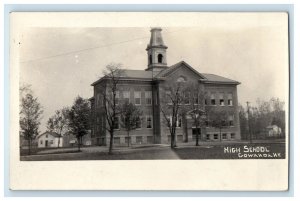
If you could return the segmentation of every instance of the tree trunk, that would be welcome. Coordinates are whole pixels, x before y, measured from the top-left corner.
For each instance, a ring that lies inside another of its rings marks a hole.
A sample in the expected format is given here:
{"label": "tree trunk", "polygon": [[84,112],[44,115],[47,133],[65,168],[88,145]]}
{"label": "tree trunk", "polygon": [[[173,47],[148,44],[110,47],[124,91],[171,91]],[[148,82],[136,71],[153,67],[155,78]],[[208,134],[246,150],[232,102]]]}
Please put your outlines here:
{"label": "tree trunk", "polygon": [[29,139],[28,142],[29,143],[28,146],[28,155],[31,155],[31,139]]}
{"label": "tree trunk", "polygon": [[127,131],[128,143],[128,148],[130,146],[129,135],[129,131]]}
{"label": "tree trunk", "polygon": [[175,147],[174,142],[174,134],[171,134],[171,148],[173,149]]}
{"label": "tree trunk", "polygon": [[184,121],[184,126],[185,138],[185,142],[188,142],[188,132],[187,121],[186,116],[185,114],[183,119]]}
{"label": "tree trunk", "polygon": [[60,139],[61,137],[59,135],[58,144],[58,149],[60,146]]}
{"label": "tree trunk", "polygon": [[110,132],[110,137],[109,150],[109,154],[112,154],[113,146],[113,132]]}
{"label": "tree trunk", "polygon": [[77,138],[78,144],[77,142],[78,146],[78,151],[80,152],[81,151],[80,148],[81,144],[80,139],[80,137]]}
{"label": "tree trunk", "polygon": [[199,130],[200,129],[196,128],[196,146],[199,146]]}
{"label": "tree trunk", "polygon": [[176,141],[175,134],[177,133],[173,132],[171,135],[171,147],[172,149],[176,147]]}

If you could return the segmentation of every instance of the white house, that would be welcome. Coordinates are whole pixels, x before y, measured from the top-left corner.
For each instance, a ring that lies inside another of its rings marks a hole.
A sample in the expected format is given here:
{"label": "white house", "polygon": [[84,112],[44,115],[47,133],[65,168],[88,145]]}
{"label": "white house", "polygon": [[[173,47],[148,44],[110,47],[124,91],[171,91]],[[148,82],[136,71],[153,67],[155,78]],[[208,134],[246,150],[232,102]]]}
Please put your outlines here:
{"label": "white house", "polygon": [[52,132],[47,131],[37,137],[38,148],[51,147],[58,147],[58,144],[60,148],[61,147],[63,146],[63,139],[61,136],[59,139],[59,134]]}
{"label": "white house", "polygon": [[277,137],[281,136],[281,128],[276,125],[271,125],[267,127],[267,133],[268,137]]}

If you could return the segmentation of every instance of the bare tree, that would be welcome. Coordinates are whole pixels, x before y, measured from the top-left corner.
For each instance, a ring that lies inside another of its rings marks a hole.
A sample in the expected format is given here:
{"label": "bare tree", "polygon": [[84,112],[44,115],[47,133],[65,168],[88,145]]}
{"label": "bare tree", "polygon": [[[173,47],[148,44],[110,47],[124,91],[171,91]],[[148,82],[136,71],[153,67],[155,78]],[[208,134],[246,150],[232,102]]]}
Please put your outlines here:
{"label": "bare tree", "polygon": [[123,64],[118,64],[112,63],[107,65],[105,71],[102,73],[104,74],[103,81],[100,92],[102,94],[104,103],[103,105],[104,109],[104,114],[106,119],[107,125],[105,128],[109,133],[110,135],[109,150],[109,154],[112,154],[113,149],[113,145],[114,131],[117,125],[116,124],[120,122],[116,119],[120,116],[121,112],[120,107],[118,103],[117,95],[119,84],[119,82],[123,74],[122,65]]}
{"label": "bare tree", "polygon": [[60,110],[56,110],[54,115],[51,117],[49,119],[47,123],[47,129],[51,132],[55,132],[59,135],[58,144],[58,149],[60,146],[60,140],[63,136],[68,130],[68,118],[69,110],[68,108],[64,108]]}
{"label": "bare tree", "polygon": [[141,117],[142,113],[139,109],[138,107],[131,103],[126,102],[122,104],[121,109],[121,124],[123,128],[127,131],[128,143],[128,148],[130,145],[129,137],[130,135],[130,131],[140,127],[141,123]]}
{"label": "bare tree", "polygon": [[31,153],[31,148],[32,142],[39,133],[39,128],[41,117],[41,116],[43,112],[42,108],[37,98],[36,98],[30,93],[32,92],[28,87],[28,91],[24,92],[27,94],[21,98],[21,102],[20,107],[21,105],[20,116],[20,133],[28,142],[29,147],[28,152],[30,156]]}
{"label": "bare tree", "polygon": [[195,127],[196,133],[196,146],[199,146],[199,136],[201,140],[201,128],[205,122],[206,118],[206,114],[204,101],[206,97],[203,86],[199,85],[199,83],[188,83],[186,89],[190,94],[190,106],[189,104],[187,115],[189,115],[193,121],[193,126]]}
{"label": "bare tree", "polygon": [[175,148],[176,146],[176,132],[177,122],[180,114],[180,110],[183,106],[184,94],[184,88],[185,84],[182,82],[177,82],[169,84],[165,88],[165,92],[162,96],[161,103],[161,111],[163,115],[166,124],[169,130],[171,137],[171,148]]}

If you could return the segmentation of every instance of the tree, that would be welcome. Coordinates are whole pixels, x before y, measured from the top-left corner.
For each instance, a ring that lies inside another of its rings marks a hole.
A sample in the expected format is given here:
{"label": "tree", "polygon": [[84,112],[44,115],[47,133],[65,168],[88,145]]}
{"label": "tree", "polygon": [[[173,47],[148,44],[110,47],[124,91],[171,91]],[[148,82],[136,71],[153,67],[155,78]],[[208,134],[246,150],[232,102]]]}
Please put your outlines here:
{"label": "tree", "polygon": [[239,107],[239,116],[240,124],[240,128],[242,139],[248,139],[248,135],[246,135],[247,133],[247,116],[245,108],[240,104]]}
{"label": "tree", "polygon": [[128,148],[130,145],[129,137],[130,135],[130,131],[140,127],[141,122],[141,118],[140,117],[142,114],[138,107],[131,103],[126,102],[122,104],[121,109],[121,124],[123,128],[127,131],[128,141]]}
{"label": "tree", "polygon": [[114,131],[116,127],[118,122],[119,122],[118,119],[121,113],[120,108],[118,102],[117,95],[119,84],[119,82],[123,74],[122,65],[120,64],[110,63],[112,64],[107,65],[105,71],[102,73],[104,74],[102,87],[100,91],[102,94],[104,102],[104,115],[106,119],[107,125],[105,128],[109,133],[110,135],[109,150],[109,154],[112,154],[113,149],[113,145]]}
{"label": "tree", "polygon": [[27,91],[26,95],[21,98],[21,102],[20,107],[21,105],[20,116],[20,133],[28,142],[29,147],[28,152],[30,156],[31,153],[31,148],[32,142],[39,133],[39,127],[42,113],[43,113],[42,107],[38,101],[38,98],[36,98],[31,94],[31,90]]}
{"label": "tree", "polygon": [[189,83],[187,86],[185,91],[188,91],[190,94],[190,106],[187,108],[191,111],[188,112],[188,115],[192,118],[193,122],[193,126],[195,127],[196,133],[196,146],[199,146],[199,134],[201,139],[201,128],[205,122],[206,116],[205,107],[204,102],[206,94],[204,93],[204,89],[197,83]]}
{"label": "tree", "polygon": [[60,145],[60,140],[63,135],[67,132],[68,128],[68,118],[69,110],[68,108],[64,108],[60,110],[56,110],[54,115],[51,117],[49,119],[47,123],[47,129],[51,132],[55,132],[59,135],[58,144],[58,149]]}
{"label": "tree", "polygon": [[222,137],[221,135],[222,129],[227,127],[228,125],[227,121],[228,117],[228,112],[224,111],[225,110],[215,108],[215,109],[210,110],[209,115],[210,120],[212,120],[211,123],[212,127],[219,129],[219,139],[221,142]]}
{"label": "tree", "polygon": [[160,108],[163,115],[165,121],[164,121],[168,128],[171,136],[171,147],[172,149],[176,147],[176,129],[179,116],[181,107],[183,107],[183,102],[185,94],[184,93],[184,82],[174,82],[176,83],[171,83],[165,87],[165,92],[162,96],[161,102],[161,106]]}
{"label": "tree", "polygon": [[73,105],[69,111],[68,114],[69,118],[68,125],[71,132],[76,136],[78,145],[78,151],[80,151],[80,149],[82,142],[82,137],[89,133],[88,132],[90,125],[90,108],[89,101],[86,99],[81,98],[83,97],[78,96],[75,100]]}
{"label": "tree", "polygon": [[[253,134],[256,138],[266,137],[265,136],[266,132],[265,130],[267,126],[272,125],[276,125],[282,129],[284,132],[285,128],[285,119],[284,102],[279,100],[279,98],[272,98],[268,101],[262,100],[261,99],[257,99],[256,104],[253,105],[249,107],[249,133]],[[239,108],[240,123],[241,127],[241,132],[242,134],[247,133],[247,124],[248,126],[247,119],[246,108],[240,105]]]}

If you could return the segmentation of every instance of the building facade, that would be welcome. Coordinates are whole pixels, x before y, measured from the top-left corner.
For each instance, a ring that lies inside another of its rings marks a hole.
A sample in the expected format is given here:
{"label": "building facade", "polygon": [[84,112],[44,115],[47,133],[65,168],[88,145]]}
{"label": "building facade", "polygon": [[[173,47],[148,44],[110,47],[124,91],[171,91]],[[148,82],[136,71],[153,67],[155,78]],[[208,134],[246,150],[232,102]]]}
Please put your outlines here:
{"label": "building facade", "polygon": [[[125,130],[119,125],[120,119],[118,116],[113,141],[115,145],[126,145],[128,141],[133,144],[169,143],[171,138],[169,130],[161,110],[163,99],[168,91],[168,87],[177,82],[182,82],[197,83],[197,86],[204,91],[203,106],[205,111],[212,111],[216,110],[226,112],[226,126],[219,128],[213,127],[209,119],[209,114],[207,114],[207,119],[201,129],[200,141],[214,141],[237,140],[241,140],[239,121],[237,85],[241,83],[218,75],[199,73],[186,62],[182,61],[170,66],[167,65],[167,47],[164,43],[161,32],[162,28],[152,28],[150,42],[146,49],[147,53],[148,67],[144,70],[124,70],[118,82],[118,90],[116,94],[117,101],[121,100],[125,100],[137,106],[142,112],[141,122],[138,127],[130,133],[129,139]],[[93,145],[109,145],[109,134],[106,129],[107,123],[103,109],[105,102],[103,98],[103,90],[105,86],[105,79],[101,78],[93,83],[94,95],[91,99],[90,97],[92,114],[91,139]],[[176,126],[176,141],[184,143],[195,140],[195,130],[192,120],[187,116],[179,117]],[[189,106],[189,100],[184,104]]]}
{"label": "building facade", "polygon": [[49,132],[47,131],[41,134],[42,135],[37,136],[38,148],[45,148],[50,147],[54,148],[59,147],[63,147],[63,138],[58,136],[60,135],[54,132]]}

